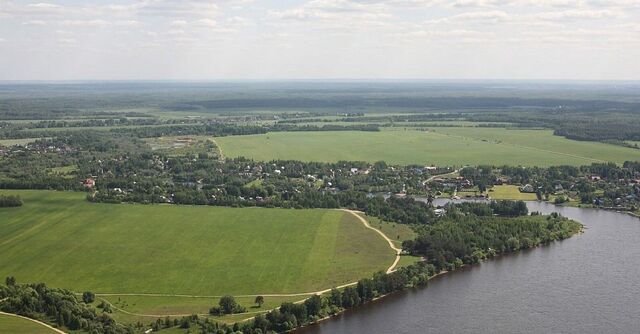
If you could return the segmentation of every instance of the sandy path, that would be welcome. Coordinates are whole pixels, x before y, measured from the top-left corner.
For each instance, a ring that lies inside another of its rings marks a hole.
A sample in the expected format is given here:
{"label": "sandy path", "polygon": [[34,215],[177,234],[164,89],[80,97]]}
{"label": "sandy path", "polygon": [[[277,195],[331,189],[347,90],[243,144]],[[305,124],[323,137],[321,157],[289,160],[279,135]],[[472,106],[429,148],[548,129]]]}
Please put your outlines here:
{"label": "sandy path", "polygon": [[342,210],[352,214],[360,220],[366,228],[373,230],[383,237],[388,243],[391,249],[393,249],[396,254],[395,260],[392,264],[387,270],[386,272],[389,273],[393,272],[399,261],[402,250],[401,248],[397,248],[391,239],[386,236],[383,232],[373,227],[371,227],[367,220],[360,215],[358,211],[344,209]]}

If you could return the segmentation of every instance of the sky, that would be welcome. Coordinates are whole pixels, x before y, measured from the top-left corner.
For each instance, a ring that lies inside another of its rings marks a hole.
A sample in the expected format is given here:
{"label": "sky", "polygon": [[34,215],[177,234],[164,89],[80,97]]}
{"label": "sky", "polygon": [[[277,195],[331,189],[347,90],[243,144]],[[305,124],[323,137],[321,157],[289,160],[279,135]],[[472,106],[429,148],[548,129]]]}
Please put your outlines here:
{"label": "sky", "polygon": [[407,79],[640,80],[640,0],[276,0],[222,0],[202,1],[146,0],[136,1],[118,0],[0,1],[0,80],[167,80],[308,79]]}

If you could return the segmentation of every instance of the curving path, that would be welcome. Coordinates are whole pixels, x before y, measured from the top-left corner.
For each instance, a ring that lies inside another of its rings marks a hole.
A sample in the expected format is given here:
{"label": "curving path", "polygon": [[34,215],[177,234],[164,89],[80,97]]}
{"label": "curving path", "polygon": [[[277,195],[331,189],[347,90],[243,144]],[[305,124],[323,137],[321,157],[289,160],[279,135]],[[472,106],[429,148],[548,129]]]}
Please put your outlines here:
{"label": "curving path", "polygon": [[367,228],[373,230],[383,237],[388,243],[391,249],[395,251],[396,255],[395,259],[391,266],[387,269],[386,273],[390,273],[394,271],[399,261],[402,250],[401,248],[397,248],[391,239],[386,236],[383,232],[373,227],[371,227],[367,220],[361,216],[359,211],[344,209],[342,210],[350,213],[359,219],[363,224]]}

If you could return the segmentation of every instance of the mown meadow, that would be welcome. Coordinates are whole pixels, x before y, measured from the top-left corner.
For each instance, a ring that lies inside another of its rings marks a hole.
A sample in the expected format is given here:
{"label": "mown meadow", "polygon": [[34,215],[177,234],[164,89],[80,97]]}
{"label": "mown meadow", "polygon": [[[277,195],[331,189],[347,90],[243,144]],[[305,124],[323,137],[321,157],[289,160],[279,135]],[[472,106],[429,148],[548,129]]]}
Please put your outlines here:
{"label": "mown meadow", "polygon": [[219,137],[215,139],[225,157],[249,157],[257,160],[286,159],[309,161],[335,162],[340,160],[353,161],[383,161],[394,164],[430,164],[442,166],[461,165],[520,165],[525,166],[582,165],[605,161],[621,163],[627,160],[640,159],[640,150],[603,143],[571,140],[553,134],[551,130],[514,130],[493,128],[445,127],[436,127],[426,131],[408,128],[406,130],[401,128],[384,129],[378,132],[345,131],[335,132],[278,132],[256,135]]}
{"label": "mown meadow", "polygon": [[[171,295],[190,295],[213,296],[204,303],[210,306],[218,302],[215,296],[228,295],[286,294],[313,292],[352,282],[387,268],[393,261],[394,253],[383,238],[375,232],[366,228],[350,213],[337,210],[312,209],[308,210],[190,206],[115,204],[98,204],[86,202],[84,193],[43,191],[4,191],[8,194],[20,194],[25,204],[20,208],[0,208],[0,277],[14,276],[21,282],[41,282],[79,292],[88,290],[100,294],[164,294],[166,298],[135,300],[131,297],[109,296],[108,300],[134,312],[162,311],[158,305],[165,305],[172,314],[197,313],[206,309],[201,300],[179,300],[174,308],[167,301]],[[272,300],[267,296],[267,305],[283,302],[282,297]],[[242,302],[247,306],[252,306],[248,299]],[[125,306],[122,299],[129,301]]]}

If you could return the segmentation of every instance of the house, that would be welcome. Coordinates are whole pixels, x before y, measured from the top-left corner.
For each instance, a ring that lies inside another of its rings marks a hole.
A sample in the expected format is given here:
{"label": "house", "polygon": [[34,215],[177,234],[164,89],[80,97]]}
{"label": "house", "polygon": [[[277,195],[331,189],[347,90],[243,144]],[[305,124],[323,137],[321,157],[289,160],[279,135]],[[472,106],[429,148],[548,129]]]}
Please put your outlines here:
{"label": "house", "polygon": [[592,181],[600,181],[601,179],[601,177],[597,175],[591,175],[590,178]]}
{"label": "house", "polygon": [[434,209],[434,213],[437,217],[441,217],[445,215],[446,211],[445,209],[441,208],[436,208],[438,209]]}
{"label": "house", "polygon": [[85,188],[93,188],[95,185],[95,180],[91,178],[88,178],[84,180],[83,179],[82,183]]}

